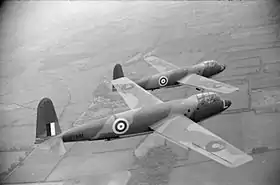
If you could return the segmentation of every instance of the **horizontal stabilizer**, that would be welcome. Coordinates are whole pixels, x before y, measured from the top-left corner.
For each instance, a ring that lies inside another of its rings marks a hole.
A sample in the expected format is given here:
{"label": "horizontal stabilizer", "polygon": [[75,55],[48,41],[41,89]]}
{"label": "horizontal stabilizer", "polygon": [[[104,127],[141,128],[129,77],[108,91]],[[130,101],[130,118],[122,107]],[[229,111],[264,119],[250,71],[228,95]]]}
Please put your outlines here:
{"label": "horizontal stabilizer", "polygon": [[112,85],[116,88],[118,93],[119,93],[126,103],[130,109],[136,109],[141,107],[154,105],[160,103],[162,103],[162,101],[150,93],[128,78],[127,77],[124,77],[114,80],[111,81]]}
{"label": "horizontal stabilizer", "polygon": [[58,136],[53,137],[48,140],[47,140],[41,144],[39,146],[40,149],[47,150],[51,152],[57,153],[61,156],[65,154],[66,152],[66,150],[62,139],[60,135]]}

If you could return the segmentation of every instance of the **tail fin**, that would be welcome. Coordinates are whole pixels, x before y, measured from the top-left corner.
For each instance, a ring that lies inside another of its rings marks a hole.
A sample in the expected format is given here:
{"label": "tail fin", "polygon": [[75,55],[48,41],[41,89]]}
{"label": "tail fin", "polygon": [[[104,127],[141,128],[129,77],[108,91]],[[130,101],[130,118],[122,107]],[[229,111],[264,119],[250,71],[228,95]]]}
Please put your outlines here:
{"label": "tail fin", "polygon": [[[122,67],[120,64],[116,64],[113,70],[113,80],[124,77],[124,75]],[[112,91],[116,91],[115,87],[113,85],[112,87]]]}
{"label": "tail fin", "polygon": [[38,146],[42,149],[46,149],[52,152],[55,152],[60,154],[58,155],[63,155],[67,152],[66,151],[63,141],[60,134],[61,130],[53,103],[49,98],[43,98],[39,103],[37,109],[37,114],[36,133],[36,137],[35,144],[39,144],[42,143],[42,144]]}
{"label": "tail fin", "polygon": [[56,113],[53,103],[49,98],[43,98],[39,103],[37,109],[36,137],[35,144],[37,144],[41,143],[50,137],[55,136],[61,133],[61,129],[59,125],[58,119]]}

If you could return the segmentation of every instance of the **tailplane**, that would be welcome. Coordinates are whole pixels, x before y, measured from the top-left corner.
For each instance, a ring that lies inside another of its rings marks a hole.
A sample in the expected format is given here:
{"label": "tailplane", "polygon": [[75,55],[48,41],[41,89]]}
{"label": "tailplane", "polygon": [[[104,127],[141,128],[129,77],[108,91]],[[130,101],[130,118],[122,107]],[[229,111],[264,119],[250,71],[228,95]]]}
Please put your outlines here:
{"label": "tailplane", "polygon": [[65,154],[66,152],[66,150],[62,139],[60,135],[53,137],[39,145],[39,148],[44,150],[48,150],[49,151],[57,154],[57,153],[61,156]]}
{"label": "tailplane", "polygon": [[[124,77],[124,75],[122,67],[120,64],[116,64],[113,70],[113,80]],[[112,91],[116,91],[115,87],[113,85],[112,87]]]}
{"label": "tailplane", "polygon": [[40,148],[45,149],[46,149],[57,152],[58,151],[60,155],[63,155],[66,151],[60,134],[61,130],[55,109],[52,101],[48,98],[43,98],[39,103],[37,109],[36,131],[36,135],[35,144],[39,144],[42,143],[40,147]]}

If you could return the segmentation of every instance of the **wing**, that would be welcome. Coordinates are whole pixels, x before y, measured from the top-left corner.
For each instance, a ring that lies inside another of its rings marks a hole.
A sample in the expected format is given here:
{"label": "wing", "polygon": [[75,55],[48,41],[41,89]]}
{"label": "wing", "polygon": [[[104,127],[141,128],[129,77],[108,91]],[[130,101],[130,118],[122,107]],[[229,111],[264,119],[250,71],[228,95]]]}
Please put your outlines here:
{"label": "wing", "polygon": [[157,57],[153,56],[147,56],[149,57],[145,57],[144,59],[148,64],[152,65],[155,69],[159,71],[160,73],[169,71],[177,69],[178,69],[180,68],[171,63]]}
{"label": "wing", "polygon": [[205,77],[194,74],[192,74],[186,76],[177,82],[179,82],[188,85],[194,86],[209,90],[214,91],[221,93],[231,93],[239,90],[239,88],[220,82],[217,81],[212,79],[206,78]]}
{"label": "wing", "polygon": [[158,127],[154,128],[155,132],[156,133],[168,140],[186,149],[191,149],[200,153],[226,166],[231,168],[239,166],[248,162],[252,160],[253,158],[232,145],[227,142],[218,136],[189,119],[185,117],[181,116],[175,116],[177,117],[171,118]]}
{"label": "wing", "polygon": [[122,97],[130,109],[136,109],[141,107],[154,105],[160,103],[162,103],[162,101],[147,91],[142,88],[134,82],[126,77],[122,77],[115,80],[111,80],[113,81],[111,82],[117,90],[118,92]]}

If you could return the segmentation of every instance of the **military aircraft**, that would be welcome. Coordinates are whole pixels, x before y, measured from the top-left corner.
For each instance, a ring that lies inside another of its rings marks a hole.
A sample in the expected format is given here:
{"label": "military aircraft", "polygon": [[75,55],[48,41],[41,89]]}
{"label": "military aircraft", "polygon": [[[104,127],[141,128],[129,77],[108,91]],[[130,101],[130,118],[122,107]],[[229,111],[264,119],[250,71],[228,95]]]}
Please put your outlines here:
{"label": "military aircraft", "polygon": [[185,99],[180,99],[164,102],[142,88],[134,82],[126,77],[122,77],[112,81],[112,84],[131,110],[111,115],[96,121],[72,128],[61,133],[61,131],[52,101],[47,98],[42,99],[38,105],[37,116],[36,143],[42,143],[43,148],[53,151],[58,151],[61,155],[65,153],[64,142],[90,141],[99,140],[104,140],[109,141],[113,139],[119,139],[141,135],[156,134],[186,149],[191,149],[204,155],[228,167],[237,167],[252,160],[252,157],[243,152],[218,136],[212,133],[200,125],[198,123],[208,118],[219,114],[231,106],[231,100],[224,100],[217,94],[213,92],[202,93],[193,95]]}
{"label": "military aircraft", "polygon": [[[226,69],[226,65],[220,64],[214,60],[210,60],[202,62],[198,64],[181,68],[178,67],[173,64],[166,61],[155,56],[149,56],[144,58],[144,60],[160,72],[157,74],[140,79],[134,82],[138,84],[138,85],[147,90],[153,90],[161,88],[173,87],[177,86],[186,85],[196,87],[196,90],[201,91],[208,90],[221,93],[231,93],[235,91],[240,90],[238,88],[209,78],[220,73]],[[123,77],[124,77],[122,66],[120,64],[116,64],[113,70],[113,79],[117,79]],[[112,90],[115,91],[115,87],[112,87]]]}

